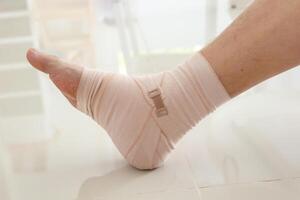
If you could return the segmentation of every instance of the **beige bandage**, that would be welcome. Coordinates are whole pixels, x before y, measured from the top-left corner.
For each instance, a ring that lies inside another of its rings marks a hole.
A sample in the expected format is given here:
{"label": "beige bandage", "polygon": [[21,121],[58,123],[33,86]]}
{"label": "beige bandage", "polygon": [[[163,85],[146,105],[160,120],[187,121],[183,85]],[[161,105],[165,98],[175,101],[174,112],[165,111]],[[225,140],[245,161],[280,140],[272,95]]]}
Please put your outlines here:
{"label": "beige bandage", "polygon": [[84,70],[77,94],[77,108],[90,116],[105,129],[120,152],[127,160],[133,166],[140,169],[151,169],[159,167],[163,162],[168,154],[183,135],[197,123],[208,114],[215,110],[218,106],[230,99],[223,86],[205,58],[201,54],[197,53],[182,65],[170,71],[152,75],[133,77],[116,74],[111,74],[89,70]]}

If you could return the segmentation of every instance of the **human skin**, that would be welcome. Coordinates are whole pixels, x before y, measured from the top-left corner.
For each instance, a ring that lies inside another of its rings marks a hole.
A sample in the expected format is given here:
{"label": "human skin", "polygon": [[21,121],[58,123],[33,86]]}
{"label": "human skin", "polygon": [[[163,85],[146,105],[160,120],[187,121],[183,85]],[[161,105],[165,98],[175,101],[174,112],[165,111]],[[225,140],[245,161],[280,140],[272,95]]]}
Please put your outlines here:
{"label": "human skin", "polygon": [[211,43],[200,51],[206,57],[231,97],[236,96],[259,83],[296,66],[300,64],[300,0],[257,0],[243,13],[218,37]]}
{"label": "human skin", "polygon": [[[237,96],[248,89],[265,80],[276,75],[292,68],[300,64],[300,0],[257,0],[243,13],[220,35],[212,42],[200,51],[209,62],[231,97]],[[45,55],[38,53],[34,50],[30,49],[27,53],[27,57],[30,63],[36,68],[48,74],[50,78],[74,106],[76,103],[76,93],[82,71],[82,67],[68,63],[56,57]]]}

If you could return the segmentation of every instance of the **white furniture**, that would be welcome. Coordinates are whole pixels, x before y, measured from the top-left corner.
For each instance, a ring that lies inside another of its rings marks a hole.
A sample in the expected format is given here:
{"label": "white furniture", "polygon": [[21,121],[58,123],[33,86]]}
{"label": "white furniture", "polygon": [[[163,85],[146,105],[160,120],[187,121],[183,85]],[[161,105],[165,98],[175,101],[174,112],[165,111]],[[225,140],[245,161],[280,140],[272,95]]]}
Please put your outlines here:
{"label": "white furniture", "polygon": [[[6,152],[4,147],[1,135],[0,136],[0,199],[3,200],[10,200],[11,198],[11,190],[10,186],[12,186],[9,184],[11,180],[9,180],[10,175],[11,175],[7,160]],[[2,126],[3,125],[1,122],[1,117],[0,120],[0,130]]]}
{"label": "white furniture", "polygon": [[95,66],[94,45],[94,35],[93,26],[96,19],[93,15],[92,2],[91,0],[33,0],[33,10],[38,29],[41,50],[42,49],[46,51],[54,53],[69,60],[88,66]]}
{"label": "white furniture", "polygon": [[28,63],[26,59],[26,52],[29,47],[37,47],[37,38],[32,23],[32,19],[30,15],[31,7],[31,0],[1,0],[0,3],[0,115],[3,125],[0,132],[5,144],[9,146],[14,145],[23,145],[48,140],[51,136],[51,130],[47,127],[45,119],[45,110],[41,85],[41,79],[37,71],[32,68]]}

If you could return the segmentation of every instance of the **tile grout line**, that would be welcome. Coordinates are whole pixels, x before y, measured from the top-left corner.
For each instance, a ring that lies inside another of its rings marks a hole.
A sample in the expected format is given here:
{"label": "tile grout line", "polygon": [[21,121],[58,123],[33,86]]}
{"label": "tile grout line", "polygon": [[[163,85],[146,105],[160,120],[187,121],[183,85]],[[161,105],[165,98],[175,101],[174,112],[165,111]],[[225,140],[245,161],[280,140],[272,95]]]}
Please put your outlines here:
{"label": "tile grout line", "polygon": [[213,188],[223,187],[228,186],[232,186],[243,185],[259,183],[271,183],[283,181],[300,180],[300,177],[288,177],[286,178],[280,178],[270,179],[254,181],[244,182],[231,183],[225,184],[227,183],[222,184],[218,184],[209,186],[198,186],[200,189]]}
{"label": "tile grout line", "polygon": [[194,188],[196,191],[198,195],[200,200],[203,200],[202,193],[200,189],[200,187],[197,182],[193,176],[194,172],[191,166],[191,164],[185,153],[184,152],[184,157],[188,165],[189,169],[189,174],[192,179],[194,187]]}

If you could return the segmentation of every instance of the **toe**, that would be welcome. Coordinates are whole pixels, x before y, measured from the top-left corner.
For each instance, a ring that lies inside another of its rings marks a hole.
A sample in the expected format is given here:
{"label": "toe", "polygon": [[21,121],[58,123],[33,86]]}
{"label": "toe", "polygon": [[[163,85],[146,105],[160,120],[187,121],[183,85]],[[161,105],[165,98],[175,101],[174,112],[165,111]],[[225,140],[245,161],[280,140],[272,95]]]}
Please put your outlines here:
{"label": "toe", "polygon": [[27,58],[31,65],[37,69],[49,75],[49,76],[52,81],[69,101],[74,105],[76,102],[77,91],[79,84],[83,68],[74,64],[68,63],[57,57],[40,52],[34,49],[29,49],[27,53]]}
{"label": "toe", "polygon": [[43,72],[48,74],[54,71],[59,67],[60,67],[60,63],[62,62],[58,57],[46,54],[38,51],[34,49],[29,49],[27,52],[27,58],[30,64],[37,69]]}

